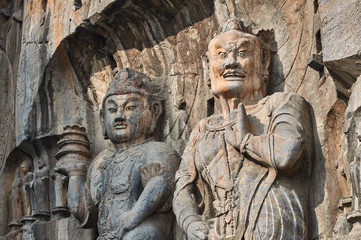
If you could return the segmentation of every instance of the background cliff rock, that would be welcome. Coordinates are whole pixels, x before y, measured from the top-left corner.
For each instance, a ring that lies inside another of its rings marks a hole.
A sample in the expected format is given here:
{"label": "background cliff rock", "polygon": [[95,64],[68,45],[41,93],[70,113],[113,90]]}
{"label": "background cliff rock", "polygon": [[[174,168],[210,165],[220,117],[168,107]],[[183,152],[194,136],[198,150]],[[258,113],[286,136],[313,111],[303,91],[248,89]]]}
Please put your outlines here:
{"label": "background cliff rock", "polygon": [[[351,120],[344,118],[350,95],[350,89],[360,72],[361,29],[358,23],[361,15],[360,1],[320,0],[279,0],[265,1],[243,0],[175,0],[171,1],[123,0],[75,0],[54,1],[48,0],[0,0],[0,95],[3,112],[0,117],[0,182],[4,186],[0,191],[0,219],[8,222],[8,194],[16,167],[25,159],[36,160],[43,157],[51,170],[55,163],[56,142],[63,127],[75,116],[81,118],[81,124],[86,127],[94,156],[105,148],[107,143],[103,139],[98,118],[100,104],[115,68],[129,67],[147,74],[163,85],[165,97],[165,110],[159,130],[159,139],[168,143],[181,153],[192,128],[197,121],[218,111],[217,102],[209,91],[209,84],[206,54],[208,42],[217,33],[219,25],[234,15],[255,29],[274,29],[276,45],[272,56],[270,93],[278,91],[292,91],[302,95],[310,102],[313,112],[316,154],[313,165],[309,220],[310,239],[326,239],[330,237],[339,211],[338,206],[339,200],[350,195],[347,179],[347,138],[344,134],[344,125]],[[0,235],[5,235],[9,230],[5,224],[0,225]],[[52,185],[49,190],[52,197],[54,193]]]}

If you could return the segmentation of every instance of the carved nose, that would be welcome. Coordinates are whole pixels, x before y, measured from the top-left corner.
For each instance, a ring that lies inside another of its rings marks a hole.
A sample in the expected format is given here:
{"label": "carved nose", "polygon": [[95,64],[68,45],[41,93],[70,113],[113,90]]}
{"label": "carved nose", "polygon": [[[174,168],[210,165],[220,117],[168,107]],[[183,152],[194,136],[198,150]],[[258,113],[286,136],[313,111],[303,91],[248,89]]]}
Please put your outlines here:
{"label": "carved nose", "polygon": [[234,68],[238,67],[239,64],[238,63],[236,60],[236,58],[235,54],[231,53],[230,53],[228,57],[226,64],[225,62],[225,67],[226,69],[230,68]]}
{"label": "carved nose", "polygon": [[126,116],[125,115],[122,111],[117,111],[117,113],[115,117],[115,120],[119,120],[117,121],[121,120],[125,120]]}
{"label": "carved nose", "polygon": [[236,68],[238,65],[238,63],[234,60],[233,59],[229,61],[225,64],[225,68],[227,69],[232,68]]}

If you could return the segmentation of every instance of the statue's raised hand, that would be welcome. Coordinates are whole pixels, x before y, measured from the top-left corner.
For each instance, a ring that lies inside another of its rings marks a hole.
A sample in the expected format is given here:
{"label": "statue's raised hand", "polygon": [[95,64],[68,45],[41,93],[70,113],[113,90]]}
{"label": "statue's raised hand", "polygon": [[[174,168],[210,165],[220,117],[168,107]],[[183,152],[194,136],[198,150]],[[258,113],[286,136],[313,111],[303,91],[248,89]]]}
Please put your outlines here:
{"label": "statue's raised hand", "polygon": [[249,122],[248,119],[245,107],[243,103],[238,104],[238,110],[235,123],[233,126],[233,130],[231,126],[227,126],[225,129],[225,140],[234,147],[239,150],[242,141],[246,134],[250,132]]}
{"label": "statue's raised hand", "polygon": [[72,173],[81,172],[86,172],[88,168],[88,164],[87,162],[75,159],[70,159],[72,160],[67,159],[66,161],[58,161],[55,166],[54,171],[57,173],[68,176],[72,174]]}

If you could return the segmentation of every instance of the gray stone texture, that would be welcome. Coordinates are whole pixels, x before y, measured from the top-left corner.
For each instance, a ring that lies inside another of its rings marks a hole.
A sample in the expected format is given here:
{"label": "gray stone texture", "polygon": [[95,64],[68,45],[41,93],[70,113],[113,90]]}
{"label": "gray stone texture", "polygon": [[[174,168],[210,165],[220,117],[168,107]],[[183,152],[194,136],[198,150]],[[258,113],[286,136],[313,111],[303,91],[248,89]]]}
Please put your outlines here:
{"label": "gray stone texture", "polygon": [[[56,144],[65,125],[75,116],[81,120],[80,124],[86,127],[91,149],[94,156],[106,148],[108,143],[103,139],[99,118],[100,105],[115,68],[129,67],[144,73],[165,87],[164,112],[160,120],[161,127],[157,130],[158,140],[167,142],[181,154],[189,137],[189,132],[199,120],[220,111],[219,104],[209,91],[209,77],[205,55],[208,43],[217,31],[220,24],[232,16],[239,17],[254,28],[274,29],[276,44],[270,65],[270,94],[277,91],[296,92],[309,101],[314,128],[315,155],[311,183],[309,209],[309,239],[329,239],[332,235],[337,216],[341,211],[338,207],[339,199],[351,196],[348,166],[348,161],[353,154],[352,119],[359,103],[360,90],[355,90],[357,84],[348,92],[360,73],[359,62],[361,28],[359,23],[361,19],[360,0],[303,0],[285,1],[223,0],[155,1],[137,0],[131,1],[113,0],[91,1],[54,1],[39,0],[29,1],[12,0],[0,2],[0,101],[3,112],[0,116],[0,185],[0,219],[7,224],[0,224],[0,235],[5,236],[10,230],[7,225],[11,220],[9,198],[16,168],[25,160],[31,160],[37,169],[36,160],[42,158],[50,172],[55,168],[55,153],[59,150]],[[307,65],[307,59],[314,54],[321,54],[326,68],[317,71]],[[54,180],[50,177],[49,192],[50,210],[55,206]],[[72,228],[68,227],[69,236],[73,236]],[[317,36],[320,29],[322,44]],[[72,239],[61,236],[53,239]],[[343,134],[346,129],[350,134]]]}
{"label": "gray stone texture", "polygon": [[359,23],[361,22],[361,0],[355,0],[343,1],[339,0],[319,0],[320,7],[321,29],[321,35],[323,51],[323,60],[326,66],[334,77],[339,82],[341,86],[339,86],[340,91],[344,91],[351,87],[357,78],[361,73],[361,45],[359,44],[361,41],[361,27]]}

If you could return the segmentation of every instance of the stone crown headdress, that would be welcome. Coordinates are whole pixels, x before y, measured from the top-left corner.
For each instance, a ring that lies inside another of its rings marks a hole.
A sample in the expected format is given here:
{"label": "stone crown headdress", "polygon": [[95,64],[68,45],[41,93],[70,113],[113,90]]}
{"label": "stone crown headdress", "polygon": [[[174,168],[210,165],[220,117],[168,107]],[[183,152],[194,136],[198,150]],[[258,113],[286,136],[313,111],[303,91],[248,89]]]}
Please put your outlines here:
{"label": "stone crown headdress", "polygon": [[107,91],[103,99],[103,105],[106,98],[112,95],[117,95],[131,93],[136,93],[148,98],[152,98],[149,100],[160,99],[161,87],[150,79],[148,76],[140,72],[133,70],[129,68],[124,68],[116,73],[112,81],[110,81]]}
{"label": "stone crown headdress", "polygon": [[220,27],[219,32],[219,34],[221,34],[231,30],[235,30],[253,35],[257,37],[257,38],[261,40],[262,44],[273,52],[277,52],[277,47],[276,43],[274,39],[274,31],[273,29],[267,30],[262,29],[260,30],[255,34],[254,34],[251,26],[245,26],[243,22],[239,18],[233,17],[224,23],[222,27]]}

